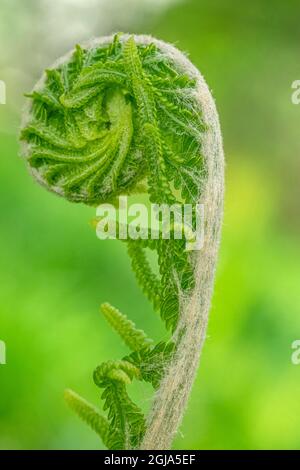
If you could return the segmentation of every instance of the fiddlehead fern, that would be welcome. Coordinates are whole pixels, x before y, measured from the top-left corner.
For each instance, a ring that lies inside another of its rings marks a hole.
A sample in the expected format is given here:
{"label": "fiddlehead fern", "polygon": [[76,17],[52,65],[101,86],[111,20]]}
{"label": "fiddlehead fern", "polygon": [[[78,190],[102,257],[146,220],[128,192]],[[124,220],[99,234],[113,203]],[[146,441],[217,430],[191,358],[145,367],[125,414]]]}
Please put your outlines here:
{"label": "fiddlehead fern", "polygon": [[[161,449],[169,447],[180,423],[192,384],[206,330],[221,223],[223,192],[223,155],[218,119],[212,98],[201,75],[181,53],[171,46],[147,36],[116,35],[92,42],[85,47],[79,46],[46,72],[31,94],[21,133],[22,153],[33,176],[46,188],[72,201],[94,205],[104,202],[115,202],[118,196],[147,191],[150,203],[174,205],[203,203],[205,208],[205,237],[203,249],[198,252],[186,251],[185,239],[165,239],[161,236],[154,240],[127,240],[128,251],[138,282],[171,333],[170,341],[156,345],[124,315],[109,304],[102,304],[102,313],[132,352],[125,358],[104,363],[94,371],[94,383],[103,390],[104,410],[108,410],[106,419],[91,405],[71,391],[66,391],[66,398],[71,407],[99,434],[105,445],[112,449],[133,448]],[[132,402],[127,393],[125,386],[133,380],[149,381],[157,391],[149,417],[145,419],[139,407]],[[158,274],[153,272],[146,255],[146,249],[155,250],[158,261]],[[195,215],[191,221],[194,228]]]}

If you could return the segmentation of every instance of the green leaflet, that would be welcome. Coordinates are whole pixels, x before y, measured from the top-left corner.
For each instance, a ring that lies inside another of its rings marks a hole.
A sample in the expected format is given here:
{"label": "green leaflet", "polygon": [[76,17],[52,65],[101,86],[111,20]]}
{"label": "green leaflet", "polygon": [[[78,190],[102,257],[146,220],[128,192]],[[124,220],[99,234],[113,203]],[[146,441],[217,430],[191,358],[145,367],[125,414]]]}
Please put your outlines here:
{"label": "green leaflet", "polygon": [[64,394],[65,400],[69,404],[70,408],[74,410],[82,420],[86,422],[99,436],[105,445],[108,445],[109,426],[106,418],[100,415],[99,411],[92,405],[85,400],[72,390],[66,390]]}
{"label": "green leaflet", "polygon": [[133,351],[137,351],[141,349],[148,348],[152,344],[152,340],[149,339],[142,330],[137,329],[132,321],[131,321],[123,314],[119,310],[107,303],[101,304],[102,313],[110,324],[120,336],[126,345],[126,346]]}
{"label": "green leaflet", "polygon": [[[53,192],[62,195],[71,201],[92,205],[116,200],[119,195],[147,192],[150,202],[157,204],[193,204],[199,200],[200,184],[205,169],[201,155],[201,135],[205,131],[198,105],[195,101],[195,80],[179,71],[175,63],[154,44],[137,44],[134,38],[117,34],[110,43],[85,49],[78,45],[71,56],[55,68],[46,71],[43,84],[26,97],[30,100],[30,116],[19,137],[25,144],[24,158],[39,182]],[[119,310],[105,302],[101,307],[103,315],[131,352],[121,360],[108,361],[97,367],[94,373],[94,383],[100,388],[105,416],[73,391],[66,391],[65,398],[70,406],[101,438],[109,449],[138,448],[147,427],[142,411],[129,397],[126,387],[134,380],[148,382],[157,390],[176,348],[171,340],[154,345],[152,340]],[[127,247],[133,271],[141,288],[160,315],[168,331],[174,332],[178,322],[182,294],[187,295],[193,288],[195,280],[191,255],[185,251],[185,240],[165,240],[160,236],[158,240],[127,240]],[[158,274],[154,273],[148,260],[146,248],[155,251],[158,259]]]}
{"label": "green leaflet", "polygon": [[140,243],[135,243],[130,240],[127,243],[128,253],[132,261],[131,265],[134,272],[136,276],[138,282],[142,289],[145,294],[153,304],[154,308],[158,310],[160,303],[160,295],[161,287],[160,282],[156,275],[152,271],[143,248]]}

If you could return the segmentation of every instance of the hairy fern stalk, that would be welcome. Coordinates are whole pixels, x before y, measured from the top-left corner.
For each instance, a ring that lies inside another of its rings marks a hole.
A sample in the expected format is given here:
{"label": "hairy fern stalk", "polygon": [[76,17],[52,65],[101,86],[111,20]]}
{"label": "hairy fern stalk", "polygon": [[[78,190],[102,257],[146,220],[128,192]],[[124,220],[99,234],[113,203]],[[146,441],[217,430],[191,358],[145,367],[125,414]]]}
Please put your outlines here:
{"label": "hairy fern stalk", "polygon": [[[101,308],[105,318],[122,339],[130,351],[126,357],[101,364],[94,372],[94,382],[102,391],[104,415],[73,391],[66,391],[65,397],[72,409],[95,430],[109,449],[165,449],[169,448],[181,422],[196,371],[205,335],[219,241],[223,201],[223,153],[218,118],[213,99],[201,75],[185,56],[172,46],[148,36],[134,36],[120,34],[95,40],[84,46],[79,46],[48,70],[29,95],[21,133],[22,153],[32,174],[41,185],[71,201],[94,205],[104,202],[114,202],[118,196],[146,191],[150,202],[162,204],[204,204],[205,218],[205,242],[201,251],[186,251],[185,240],[125,240],[138,282],[160,316],[170,334],[170,340],[155,344],[122,313],[108,303],[103,304]],[[134,380],[149,382],[155,391],[151,410],[147,419],[129,396],[125,387]],[[154,273],[147,258],[146,249],[154,250],[157,254],[159,274]]]}

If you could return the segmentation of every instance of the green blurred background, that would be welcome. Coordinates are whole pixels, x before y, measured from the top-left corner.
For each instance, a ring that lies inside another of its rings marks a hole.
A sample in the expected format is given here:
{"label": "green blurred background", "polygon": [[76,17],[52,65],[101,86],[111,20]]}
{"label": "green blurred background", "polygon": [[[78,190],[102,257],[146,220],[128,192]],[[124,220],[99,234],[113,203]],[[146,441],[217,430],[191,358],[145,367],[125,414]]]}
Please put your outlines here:
{"label": "green blurred background", "polygon": [[[127,352],[99,314],[99,303],[108,300],[125,312],[156,339],[166,337],[159,320],[137,287],[123,246],[116,241],[100,242],[89,224],[95,210],[78,205],[73,205],[45,191],[33,182],[18,154],[17,138],[24,92],[30,90],[42,71],[77,42],[118,30],[152,34],[186,51],[205,76],[215,96],[223,130],[226,159],[226,201],[222,245],[208,333],[199,371],[185,418],[173,447],[180,449],[264,449],[300,448],[300,368],[291,363],[291,343],[300,337],[300,210],[299,206],[300,146],[299,126],[300,107],[291,103],[291,83],[300,77],[300,54],[299,1],[257,0],[242,3],[236,0],[26,0],[0,0],[0,78],[7,84],[7,105],[0,105],[0,212],[1,216],[0,337],[7,344],[7,365],[0,367],[0,449],[101,449],[97,438],[65,405],[62,396],[65,387],[71,387],[95,403],[99,403],[99,394],[92,381],[92,371],[101,361],[120,357]],[[137,386],[131,390],[144,408],[149,406],[152,390]]]}

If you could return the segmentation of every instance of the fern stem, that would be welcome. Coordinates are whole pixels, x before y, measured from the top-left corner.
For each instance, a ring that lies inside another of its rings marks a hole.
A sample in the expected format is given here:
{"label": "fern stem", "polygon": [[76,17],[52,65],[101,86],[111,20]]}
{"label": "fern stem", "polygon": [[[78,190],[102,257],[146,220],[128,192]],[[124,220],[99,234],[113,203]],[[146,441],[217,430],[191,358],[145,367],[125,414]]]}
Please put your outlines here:
{"label": "fern stem", "polygon": [[205,239],[203,249],[196,252],[195,287],[189,299],[181,299],[179,322],[173,337],[176,347],[176,352],[164,375],[159,388],[156,393],[148,420],[146,433],[140,448],[155,450],[169,449],[181,423],[188,400],[198,366],[203,344],[205,340],[219,244],[223,210],[224,176],[224,160],[221,134],[218,116],[213,98],[202,76],[182,54],[172,46],[159,42],[159,47],[174,58],[184,70],[196,76],[197,82],[197,98],[208,130],[203,134],[202,149],[206,166],[206,179],[200,203],[204,204],[205,212]]}

